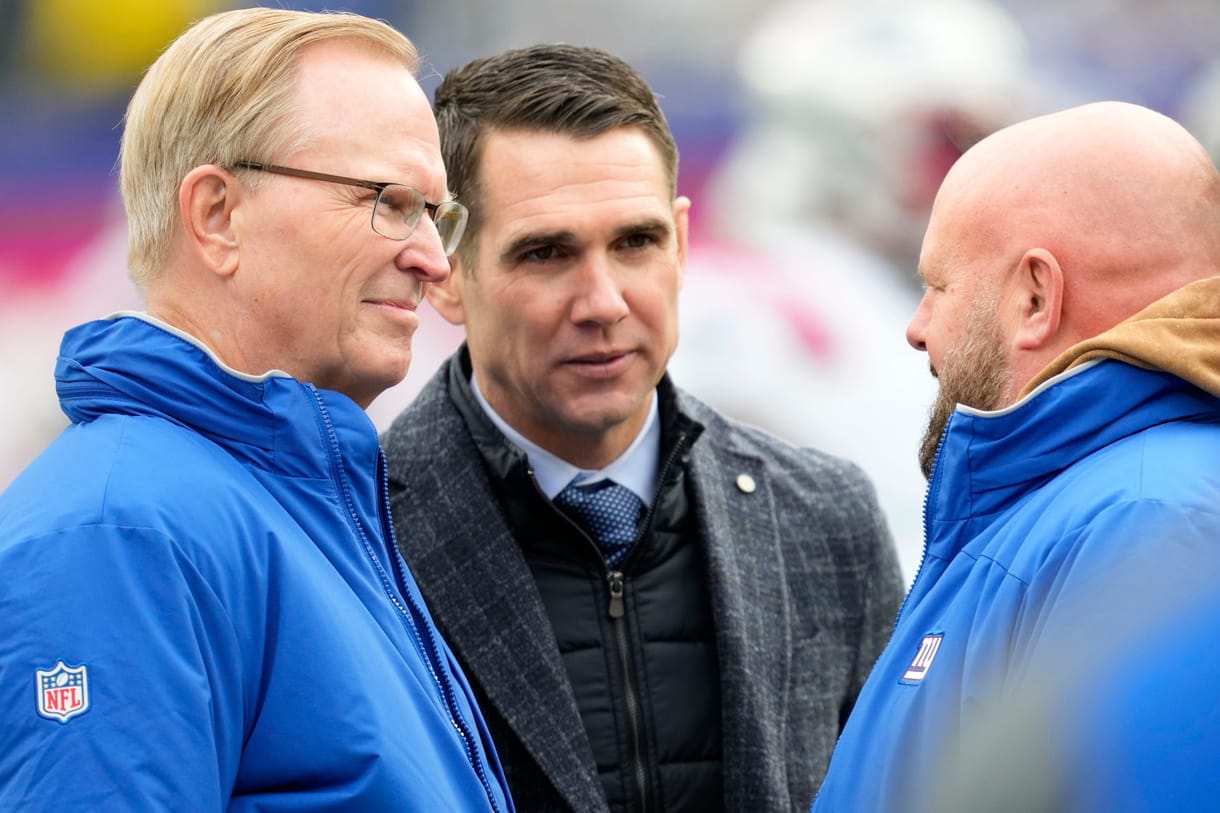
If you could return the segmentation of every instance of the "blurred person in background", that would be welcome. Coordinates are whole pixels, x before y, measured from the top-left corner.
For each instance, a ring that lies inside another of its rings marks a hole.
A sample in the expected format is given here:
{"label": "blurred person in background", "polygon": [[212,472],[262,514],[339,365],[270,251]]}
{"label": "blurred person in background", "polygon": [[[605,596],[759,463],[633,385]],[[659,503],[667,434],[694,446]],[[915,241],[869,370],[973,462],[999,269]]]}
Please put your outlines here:
{"label": "blurred person in background", "polygon": [[471,227],[448,280],[428,287],[428,297],[439,313],[465,330],[466,340],[385,434],[391,501],[403,548],[437,621],[476,688],[518,805],[530,811],[786,811],[807,809],[837,734],[892,625],[903,592],[895,553],[871,485],[855,465],[725,418],[676,386],[665,370],[678,339],[678,298],[688,246],[689,199],[676,193],[679,154],[653,91],[633,68],[602,49],[540,44],[472,62],[445,75],[434,101],[451,189],[471,208]]}
{"label": "blurred person in background", "polygon": [[905,575],[913,578],[923,549],[922,504],[926,484],[912,458],[923,417],[911,405],[930,403],[936,390],[918,359],[902,342],[903,329],[919,298],[915,263],[934,193],[952,161],[979,138],[1016,118],[1034,95],[1028,84],[1025,37],[1008,14],[989,0],[913,0],[899,4],[874,0],[801,0],[772,4],[744,40],[737,62],[749,97],[747,122],[710,184],[702,228],[694,234],[682,304],[684,338],[672,367],[691,390],[726,412],[771,429],[794,442],[818,446],[858,462],[872,478],[896,538]]}
{"label": "blurred person in background", "polygon": [[[919,457],[929,478],[927,553],[894,630],[840,739],[814,811],[943,810],[940,804],[924,805],[969,757],[978,732],[1035,677],[1045,696],[1058,697],[1079,689],[1069,647],[1114,642],[1128,632],[1126,618],[1152,616],[1173,591],[1186,595],[1215,580],[1220,523],[1220,175],[1202,146],[1175,121],[1141,106],[1112,102],[1087,105],[1017,123],[979,142],[954,165],[936,197],[919,263],[926,290],[907,332],[911,345],[926,352],[940,388]],[[1112,614],[1098,598],[1141,609]]]}
{"label": "blurred person in background", "polygon": [[1220,166],[1220,57],[1206,65],[1184,91],[1181,107],[1180,119],[1183,124],[1207,149],[1214,163]]}
{"label": "blurred person in background", "polygon": [[0,654],[0,809],[15,810],[291,809],[511,811],[513,806],[477,704],[396,548],[385,492],[385,461],[364,406],[407,372],[423,287],[444,280],[467,213],[448,196],[435,119],[415,76],[415,46],[386,24],[355,15],[252,9],[208,16],[180,37],[151,66],[129,104],[119,164],[130,231],[129,271],[147,299],[148,313],[123,313],[74,328],[64,337],[55,376],[61,403],[73,424],[0,495],[0,572],[0,616],[6,623]]}
{"label": "blurred person in background", "polygon": [[1220,43],[1214,33],[1220,28],[1220,5],[1212,0],[1163,0],[1155,4],[1126,0],[1074,0],[1069,5],[1056,0],[1000,0],[1029,35],[1031,75],[1040,87],[1050,109],[1060,109],[1100,99],[1119,99],[1148,106],[1182,121],[1184,94],[1207,64],[1220,55]]}

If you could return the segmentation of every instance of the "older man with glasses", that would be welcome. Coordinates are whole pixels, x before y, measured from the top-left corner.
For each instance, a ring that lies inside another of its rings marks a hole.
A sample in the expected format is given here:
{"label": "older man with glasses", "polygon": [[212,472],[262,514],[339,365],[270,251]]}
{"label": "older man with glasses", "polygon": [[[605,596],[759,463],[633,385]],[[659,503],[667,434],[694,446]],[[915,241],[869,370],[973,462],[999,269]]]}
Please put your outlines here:
{"label": "older man with glasses", "polygon": [[513,810],[480,710],[395,545],[380,446],[364,407],[407,373],[423,289],[446,278],[468,215],[448,194],[435,121],[413,73],[418,58],[412,44],[388,26],[359,16],[250,9],[209,16],[186,32],[152,66],[129,104],[121,158],[122,189],[130,226],[130,271],[148,301],[147,313],[124,313],[76,327],[65,336],[56,370],[59,397],[72,424],[0,497],[0,619],[0,810]]}

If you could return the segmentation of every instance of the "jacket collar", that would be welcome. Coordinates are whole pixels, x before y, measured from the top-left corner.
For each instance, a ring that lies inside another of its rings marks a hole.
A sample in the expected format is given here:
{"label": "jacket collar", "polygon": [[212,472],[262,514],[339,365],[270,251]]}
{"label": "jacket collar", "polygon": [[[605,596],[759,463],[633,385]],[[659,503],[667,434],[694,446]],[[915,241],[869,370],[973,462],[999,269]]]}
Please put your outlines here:
{"label": "jacket collar", "polygon": [[[478,403],[470,383],[472,369],[468,347],[464,343],[442,368],[450,397],[470,431],[475,444],[486,458],[495,476],[501,479],[507,478],[515,467],[528,464],[528,456],[517,444],[509,442]],[[688,445],[702,431],[702,427],[688,417],[679,409],[677,391],[667,373],[657,387],[657,402],[662,430],[659,463],[663,466],[682,435],[687,435]],[[650,496],[641,498],[648,504]]]}
{"label": "jacket collar", "polygon": [[1094,359],[1051,379],[1013,406],[997,412],[981,412],[960,406],[950,420],[929,487],[927,509],[929,553],[948,560],[957,552],[953,534],[938,533],[937,525],[990,516],[1015,502],[1079,460],[1108,445],[1158,423],[1195,418],[1215,419],[1220,400],[1169,373],[1149,370],[1108,359]]}
{"label": "jacket collar", "polygon": [[472,376],[469,380],[471,396],[504,437],[526,453],[540,488],[550,500],[572,481],[587,482],[608,479],[628,488],[646,504],[651,502],[656,486],[660,448],[660,430],[657,399],[652,399],[645,425],[625,451],[615,460],[598,470],[584,469],[563,459],[526,437],[497,413],[480,390],[477,378]]}
{"label": "jacket collar", "polygon": [[[997,412],[983,412],[959,406],[947,428],[928,493],[928,520],[951,521],[985,515],[1000,509],[1081,458],[1106,445],[1155,423],[1210,413],[1220,395],[1220,275],[1193,282],[1156,301],[1114,327],[1065,351],[1029,382],[1015,405]],[[927,539],[937,539],[929,526]]]}
{"label": "jacket collar", "polygon": [[[379,447],[375,429],[365,412],[347,396],[304,384],[278,370],[252,377],[225,366],[201,341],[145,314],[122,313],[75,327],[65,334],[56,368],[56,381],[62,409],[73,422],[88,421],[105,414],[145,414],[162,416],[187,427],[226,449],[236,458],[255,467],[291,477],[324,478],[334,477],[332,448],[339,446],[349,480],[367,485],[360,491],[372,492],[373,475],[378,469]],[[376,500],[376,494],[361,493],[361,501]]]}

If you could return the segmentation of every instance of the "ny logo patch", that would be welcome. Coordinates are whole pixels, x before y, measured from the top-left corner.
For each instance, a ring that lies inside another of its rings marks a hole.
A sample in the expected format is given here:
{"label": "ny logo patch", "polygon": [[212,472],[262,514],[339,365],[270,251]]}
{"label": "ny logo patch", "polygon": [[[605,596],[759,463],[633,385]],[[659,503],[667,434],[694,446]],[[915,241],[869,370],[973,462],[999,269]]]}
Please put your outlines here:
{"label": "ny logo patch", "polygon": [[900,683],[917,684],[925,678],[934,660],[943,640],[943,632],[935,632],[927,635],[923,638],[918,652],[903,676]]}
{"label": "ny logo patch", "polygon": [[76,667],[68,667],[62,659],[54,667],[48,670],[37,669],[35,680],[39,715],[65,723],[71,718],[83,713],[89,708],[89,692],[87,668],[83,665]]}

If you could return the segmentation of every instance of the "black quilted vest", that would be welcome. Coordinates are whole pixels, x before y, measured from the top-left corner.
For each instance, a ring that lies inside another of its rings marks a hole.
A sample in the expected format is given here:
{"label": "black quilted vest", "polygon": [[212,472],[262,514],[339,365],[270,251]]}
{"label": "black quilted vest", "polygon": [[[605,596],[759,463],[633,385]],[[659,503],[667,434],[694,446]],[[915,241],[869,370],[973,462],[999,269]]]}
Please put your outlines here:
{"label": "black quilted vest", "polygon": [[[503,442],[480,447],[495,491],[513,528],[547,611],[584,725],[609,807],[613,811],[715,811],[723,809],[720,682],[709,589],[692,506],[685,482],[685,454],[703,427],[676,414],[667,380],[659,389],[662,426],[662,470],[657,493],[633,549],[617,571],[609,571],[593,541],[541,494],[523,455]],[[557,793],[506,726],[493,715],[488,720],[518,808],[523,811],[566,810]],[[469,420],[487,420],[464,387],[459,407]]]}

